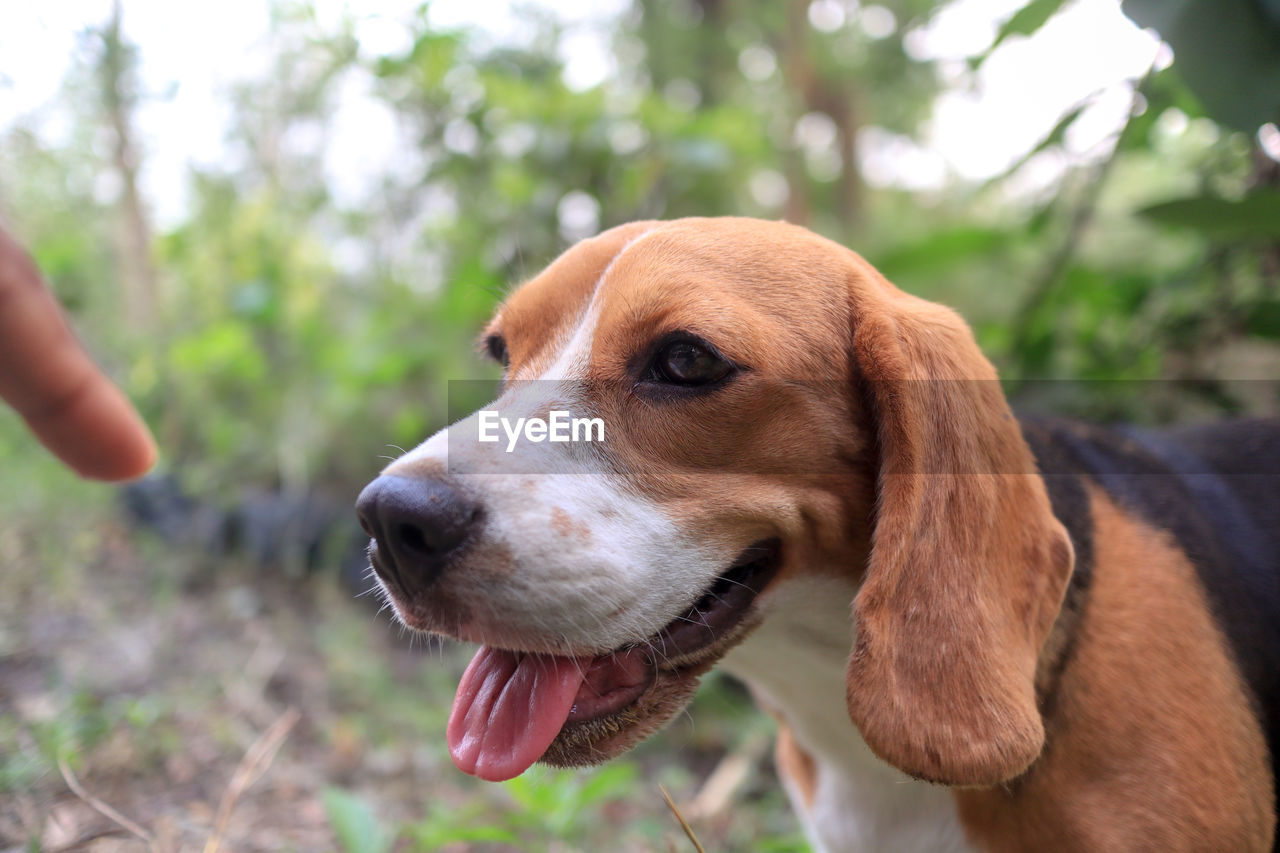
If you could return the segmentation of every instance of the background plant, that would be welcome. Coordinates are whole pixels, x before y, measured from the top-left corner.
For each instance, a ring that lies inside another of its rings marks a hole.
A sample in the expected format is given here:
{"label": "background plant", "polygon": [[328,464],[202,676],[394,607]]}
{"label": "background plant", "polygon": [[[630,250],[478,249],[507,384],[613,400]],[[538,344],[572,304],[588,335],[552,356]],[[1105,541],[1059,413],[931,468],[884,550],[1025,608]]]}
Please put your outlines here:
{"label": "background plant", "polygon": [[[429,3],[411,18],[402,48],[375,50],[360,41],[357,13],[333,19],[295,2],[274,6],[266,70],[242,75],[229,96],[225,159],[189,170],[181,214],[157,220],[140,174],[159,144],[138,121],[143,104],[168,94],[145,90],[119,10],[80,36],[71,73],[55,103],[0,130],[0,211],[31,249],[92,350],[136,399],[161,440],[165,468],[200,507],[200,524],[226,532],[222,514],[243,506],[242,520],[314,500],[344,507],[387,457],[446,424],[449,379],[493,377],[471,351],[475,334],[502,294],[581,236],[633,218],[739,214],[794,220],[856,248],[903,288],[960,308],[1024,406],[1145,422],[1274,411],[1280,355],[1280,15],[1273,0],[1124,0],[1124,11],[1168,40],[1174,51],[1131,79],[1062,107],[1058,122],[1002,174],[978,182],[950,175],[925,187],[885,176],[883,157],[924,143],[941,96],[974,88],[991,58],[1073,7],[1064,0],[1034,0],[1012,11],[987,45],[957,67],[915,47],[921,33],[954,5],[942,0],[788,0],[633,0],[603,26],[617,73],[587,87],[566,78],[565,57],[579,31],[544,5],[521,11],[522,37],[433,26]],[[748,766],[729,796],[753,805],[694,823],[711,849],[802,849],[759,744],[768,730],[733,684],[716,678],[688,719],[623,763],[589,774],[543,774],[500,786],[474,786],[451,771],[439,737],[461,662],[455,651],[411,646],[331,580],[329,551],[308,563],[323,576],[302,580],[295,559],[214,546],[213,534],[175,546],[125,527],[109,490],[78,483],[41,454],[9,413],[0,413],[0,570],[0,841],[55,847],[113,829],[68,792],[57,760],[154,832],[153,843],[201,841],[233,770],[255,738],[288,706],[304,712],[270,771],[236,807],[236,849],[653,849],[682,842],[655,789],[659,781],[689,803],[718,766]],[[375,178],[356,193],[335,184],[330,168],[353,90],[381,109],[401,143],[389,161],[350,151]],[[1087,151],[1073,145],[1104,101],[1127,104],[1117,128]]]}

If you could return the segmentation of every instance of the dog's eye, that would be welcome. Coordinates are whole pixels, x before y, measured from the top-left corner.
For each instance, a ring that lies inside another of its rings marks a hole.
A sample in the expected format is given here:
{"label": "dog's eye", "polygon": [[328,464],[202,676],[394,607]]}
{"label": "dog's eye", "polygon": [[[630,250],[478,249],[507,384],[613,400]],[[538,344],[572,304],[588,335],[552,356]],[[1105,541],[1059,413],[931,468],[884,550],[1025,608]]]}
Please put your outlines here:
{"label": "dog's eye", "polygon": [[706,385],[722,379],[733,370],[733,366],[708,347],[692,341],[682,340],[669,343],[657,353],[652,366],[652,379],[678,385]]}
{"label": "dog's eye", "polygon": [[487,336],[483,343],[483,347],[486,354],[495,361],[499,363],[504,367],[507,367],[509,363],[509,356],[505,339],[500,335],[495,334]]}

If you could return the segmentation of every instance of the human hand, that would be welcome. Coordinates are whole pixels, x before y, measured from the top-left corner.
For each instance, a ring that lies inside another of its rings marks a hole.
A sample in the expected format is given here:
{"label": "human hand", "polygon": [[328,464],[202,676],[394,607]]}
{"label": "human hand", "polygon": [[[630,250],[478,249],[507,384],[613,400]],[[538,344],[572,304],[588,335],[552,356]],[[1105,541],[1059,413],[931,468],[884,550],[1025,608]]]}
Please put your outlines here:
{"label": "human hand", "polygon": [[125,395],[97,368],[76,339],[55,300],[45,286],[37,268],[18,243],[0,227],[0,398],[9,403],[23,418],[40,441],[82,477],[104,480],[126,480],[145,474],[155,462],[156,446],[148,429]]}

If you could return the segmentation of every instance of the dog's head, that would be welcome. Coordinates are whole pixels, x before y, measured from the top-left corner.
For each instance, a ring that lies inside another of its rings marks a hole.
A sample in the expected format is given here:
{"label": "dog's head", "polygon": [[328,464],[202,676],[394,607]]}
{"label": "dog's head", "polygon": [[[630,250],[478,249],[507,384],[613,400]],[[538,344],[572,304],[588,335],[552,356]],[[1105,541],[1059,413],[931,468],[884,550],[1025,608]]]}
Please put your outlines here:
{"label": "dog's head", "polygon": [[[460,685],[448,734],[458,766],[490,780],[516,775],[538,759],[561,766],[600,762],[628,749],[685,707],[701,674],[768,616],[770,592],[791,575],[838,572],[856,581],[847,682],[848,712],[870,746],[886,761],[917,777],[955,784],[991,784],[1019,774],[1038,756],[1044,737],[1033,685],[1038,654],[1055,619],[1071,568],[1071,548],[988,363],[955,313],[897,290],[856,254],[796,226],[743,219],[694,219],[624,225],[572,248],[508,299],[483,335],[485,349],[507,366],[503,394],[490,408],[444,430],[390,465],[362,494],[359,508],[379,580],[406,626],[483,644]],[[537,432],[508,432],[519,418],[551,420],[556,412],[603,423],[603,441],[536,441]],[[478,442],[486,427],[498,442]]]}

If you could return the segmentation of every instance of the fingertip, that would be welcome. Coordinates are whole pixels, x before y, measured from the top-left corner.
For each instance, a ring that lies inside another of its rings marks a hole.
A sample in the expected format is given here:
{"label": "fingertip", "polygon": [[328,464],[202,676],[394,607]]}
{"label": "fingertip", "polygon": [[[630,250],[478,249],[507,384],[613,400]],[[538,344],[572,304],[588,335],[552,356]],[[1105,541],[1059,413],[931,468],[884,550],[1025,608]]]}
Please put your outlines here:
{"label": "fingertip", "polygon": [[77,468],[77,473],[84,478],[107,482],[124,482],[138,479],[146,475],[156,466],[158,459],[158,449],[150,432],[139,418],[133,437],[124,438],[121,446],[113,453],[106,447],[82,469]]}
{"label": "fingertip", "polygon": [[104,380],[57,418],[30,423],[35,433],[49,449],[80,476],[89,479],[108,482],[128,481],[143,476],[155,466],[158,456],[158,448],[150,430],[129,401],[119,389]]}
{"label": "fingertip", "polygon": [[101,440],[83,458],[81,476],[91,479],[108,482],[122,482],[136,479],[145,475],[155,467],[158,457],[158,447],[152,434],[147,425],[121,392],[113,388],[118,397],[116,421],[101,434]]}

